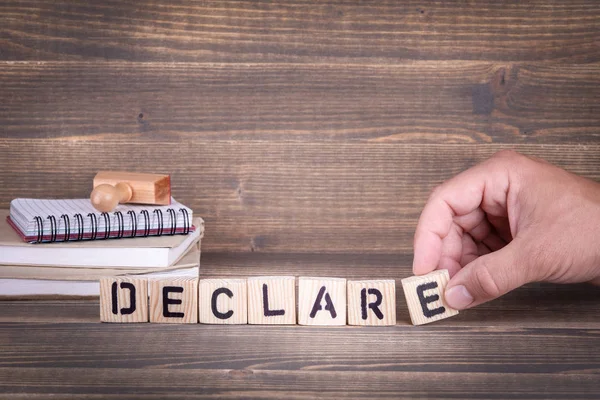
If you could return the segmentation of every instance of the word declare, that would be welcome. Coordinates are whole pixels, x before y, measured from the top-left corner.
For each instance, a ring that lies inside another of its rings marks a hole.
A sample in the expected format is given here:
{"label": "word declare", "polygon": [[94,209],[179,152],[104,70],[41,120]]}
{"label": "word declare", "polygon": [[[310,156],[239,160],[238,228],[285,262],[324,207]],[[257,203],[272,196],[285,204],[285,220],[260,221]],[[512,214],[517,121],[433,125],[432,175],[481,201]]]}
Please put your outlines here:
{"label": "word declare", "polygon": [[[254,277],[239,279],[199,279],[195,277],[178,277],[152,278],[133,276],[120,276],[100,279],[100,318],[102,322],[123,323],[145,322],[160,323],[244,324],[279,325],[285,324],[314,325],[347,325],[384,326],[396,324],[396,303],[395,280],[348,280],[341,278],[301,277],[281,276]],[[458,311],[451,308],[444,302],[443,293],[449,279],[448,270],[439,270],[426,275],[403,279],[402,283],[412,323],[417,326],[456,315]],[[296,287],[299,293],[296,302]]]}

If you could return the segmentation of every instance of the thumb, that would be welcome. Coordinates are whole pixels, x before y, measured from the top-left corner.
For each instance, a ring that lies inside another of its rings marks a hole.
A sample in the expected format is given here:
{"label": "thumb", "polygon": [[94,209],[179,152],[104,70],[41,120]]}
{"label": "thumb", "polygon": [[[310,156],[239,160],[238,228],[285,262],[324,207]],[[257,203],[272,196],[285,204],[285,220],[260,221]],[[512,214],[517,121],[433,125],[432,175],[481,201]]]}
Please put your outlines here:
{"label": "thumb", "polygon": [[465,266],[449,281],[445,291],[445,300],[450,307],[457,309],[469,308],[494,299],[531,281],[530,279],[531,273],[529,266],[523,264],[523,259],[518,257],[519,251],[518,245],[513,241],[500,250],[481,256]]}

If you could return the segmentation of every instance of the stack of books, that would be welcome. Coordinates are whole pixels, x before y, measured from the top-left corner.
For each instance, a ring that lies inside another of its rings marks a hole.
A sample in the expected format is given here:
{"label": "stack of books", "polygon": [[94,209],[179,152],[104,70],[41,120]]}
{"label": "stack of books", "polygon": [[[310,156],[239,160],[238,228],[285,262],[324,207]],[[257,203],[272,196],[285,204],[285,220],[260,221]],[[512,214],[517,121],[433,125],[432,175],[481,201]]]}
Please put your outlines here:
{"label": "stack of books", "polygon": [[99,278],[107,276],[129,275],[170,276],[199,276],[200,246],[204,231],[204,221],[199,217],[194,218],[192,210],[172,199],[171,204],[166,206],[120,205],[112,212],[102,213],[95,210],[88,199],[51,200],[35,199],[14,199],[10,205],[10,210],[0,210],[0,297],[62,296],[99,296]]}

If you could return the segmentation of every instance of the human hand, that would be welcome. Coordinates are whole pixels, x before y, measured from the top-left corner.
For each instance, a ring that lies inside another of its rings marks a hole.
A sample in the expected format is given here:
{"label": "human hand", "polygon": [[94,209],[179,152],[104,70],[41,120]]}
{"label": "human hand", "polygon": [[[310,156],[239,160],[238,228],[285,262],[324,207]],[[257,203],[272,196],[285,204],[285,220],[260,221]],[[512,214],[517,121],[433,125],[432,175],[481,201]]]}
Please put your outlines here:
{"label": "human hand", "polygon": [[458,309],[469,308],[496,298],[526,283],[537,281],[560,283],[592,282],[600,285],[600,184],[568,172],[541,160],[533,159],[512,151],[497,152],[493,157],[445,182],[433,191],[422,212],[415,232],[413,271],[415,275],[422,275],[438,269],[448,269],[451,277],[445,292],[445,299],[449,306]]}

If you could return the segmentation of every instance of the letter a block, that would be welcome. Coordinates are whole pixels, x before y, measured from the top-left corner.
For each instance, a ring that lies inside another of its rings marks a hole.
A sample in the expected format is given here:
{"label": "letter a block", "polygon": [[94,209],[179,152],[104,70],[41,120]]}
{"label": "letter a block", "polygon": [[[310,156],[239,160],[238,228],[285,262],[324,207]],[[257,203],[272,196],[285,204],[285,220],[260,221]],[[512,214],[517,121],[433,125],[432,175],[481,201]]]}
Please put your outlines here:
{"label": "letter a block", "polygon": [[198,277],[174,277],[172,278],[149,278],[150,318],[151,323],[198,323]]}
{"label": "letter a block", "polygon": [[347,287],[348,307],[348,325],[380,326],[396,324],[396,309],[395,280],[361,280],[357,281],[348,281]]}
{"label": "letter a block", "polygon": [[248,278],[248,324],[296,324],[296,298],[295,294],[296,290],[295,277],[280,277],[273,276],[269,277],[254,277]]}
{"label": "letter a block", "polygon": [[298,291],[299,295],[298,308],[298,324],[303,325],[346,325],[346,279],[338,278],[320,278],[300,277]]}
{"label": "letter a block", "polygon": [[247,279],[201,279],[199,282],[199,322],[206,324],[247,324],[248,320],[247,287]]}
{"label": "letter a block", "polygon": [[148,322],[148,278],[144,278],[129,276],[100,278],[100,318],[102,322],[123,323]]}
{"label": "letter a block", "polygon": [[449,307],[445,302],[444,297],[444,291],[449,280],[449,275],[447,270],[437,270],[426,275],[409,277],[401,280],[410,314],[411,320],[413,325],[420,325],[447,318],[458,314],[458,311]]}

